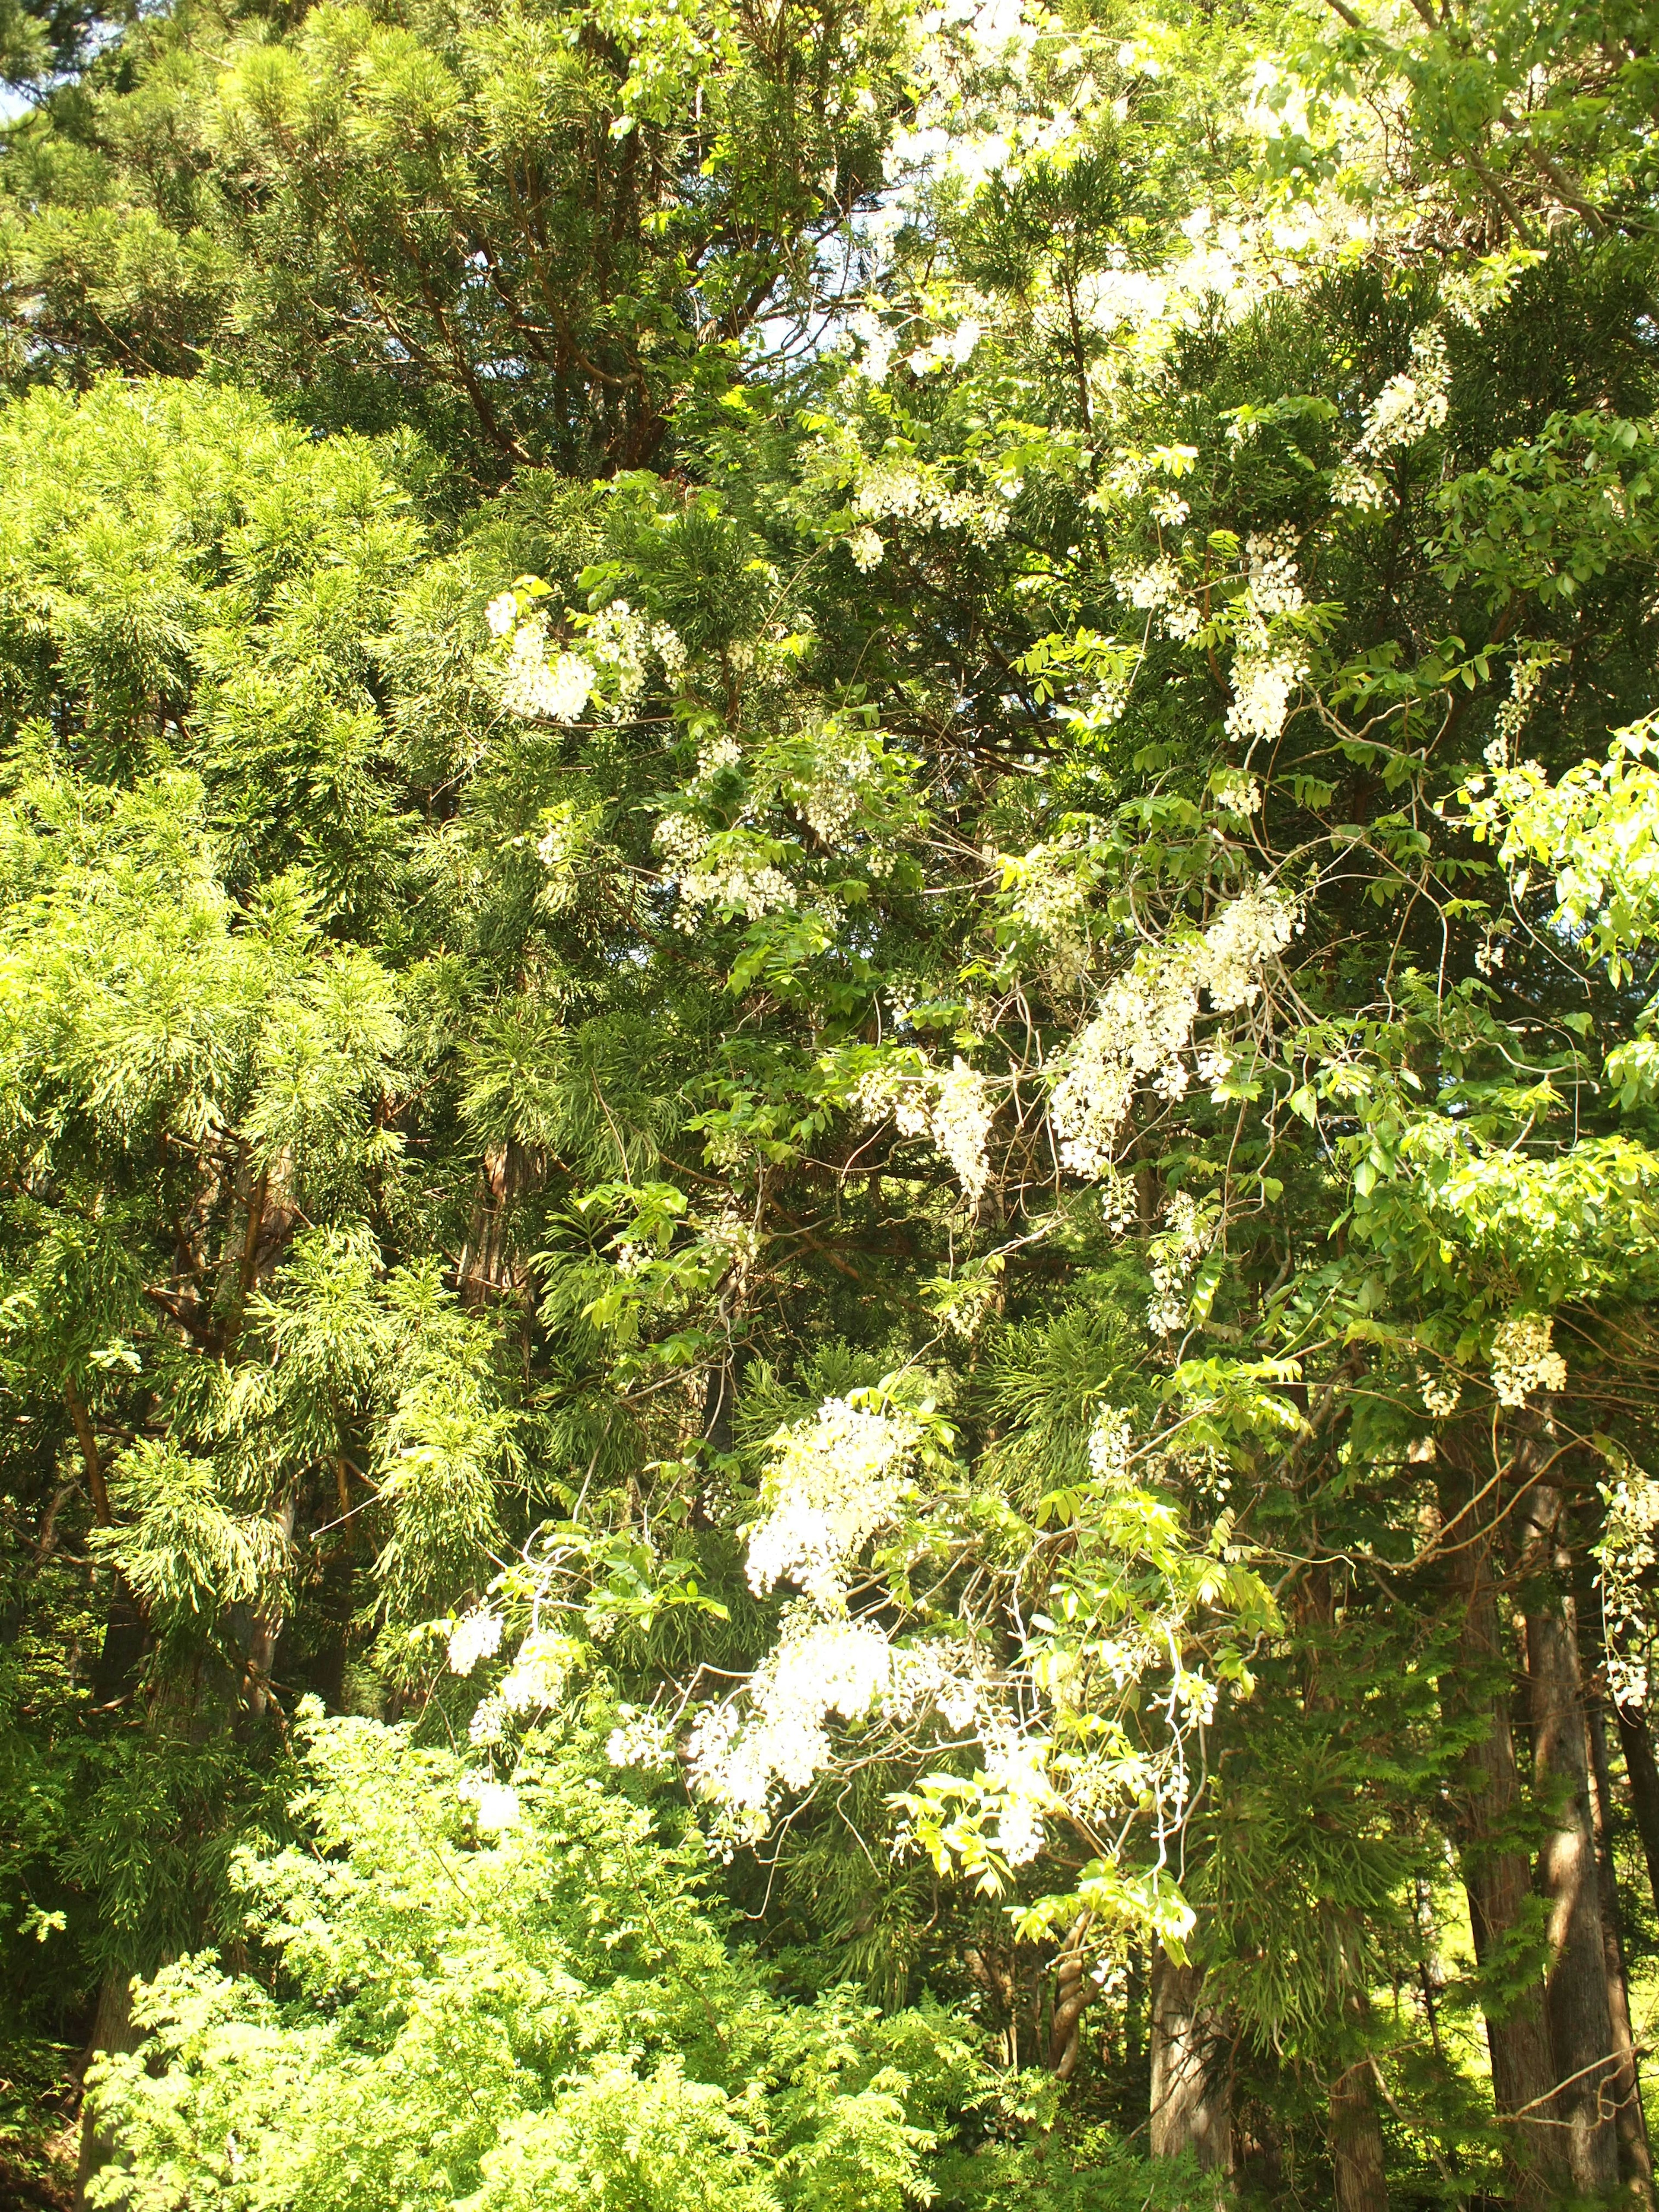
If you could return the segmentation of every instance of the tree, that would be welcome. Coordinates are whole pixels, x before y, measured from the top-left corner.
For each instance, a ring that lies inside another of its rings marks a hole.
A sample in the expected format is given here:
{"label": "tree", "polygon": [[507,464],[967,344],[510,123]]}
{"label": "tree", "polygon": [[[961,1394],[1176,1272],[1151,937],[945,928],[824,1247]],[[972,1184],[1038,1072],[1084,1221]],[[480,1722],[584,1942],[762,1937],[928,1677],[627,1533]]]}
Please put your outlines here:
{"label": "tree", "polygon": [[[532,14],[368,19],[324,7],[288,24],[178,14],[140,28],[11,134],[14,374],[8,417],[7,1330],[15,1557],[58,1564],[15,1615],[16,1739],[36,1934],[139,1999],[172,2090],[118,2057],[100,2076],[110,2190],[173,2191],[167,2099],[202,2099],[189,2158],[247,2125],[225,2057],[245,2030],[317,2048],[320,1984],[243,1913],[230,1869],[283,1864],[295,1699],[308,1686],[374,1724],[318,1740],[433,1766],[441,1850],[568,1750],[706,1835],[769,1954],[768,2035],[808,2034],[807,1994],[854,1977],[899,2021],[928,1993],[999,2059],[1007,2148],[942,2194],[1107,2172],[1085,2130],[1154,2122],[1159,2154],[1226,2143],[1238,2187],[1342,2204],[1647,2190],[1596,1677],[1628,1717],[1644,1692],[1652,1541],[1654,553],[1644,31],[1597,17],[1082,17]],[[692,2024],[665,2037],[662,2138],[764,2195],[735,2084]],[[541,2083],[518,2115],[562,2174],[599,2069]],[[100,1688],[46,1664],[53,1623],[106,1618]],[[442,2190],[517,2188],[465,2112]],[[393,1786],[378,1784],[326,1845],[373,1862]],[[72,1776],[102,1778],[76,1834]]]}

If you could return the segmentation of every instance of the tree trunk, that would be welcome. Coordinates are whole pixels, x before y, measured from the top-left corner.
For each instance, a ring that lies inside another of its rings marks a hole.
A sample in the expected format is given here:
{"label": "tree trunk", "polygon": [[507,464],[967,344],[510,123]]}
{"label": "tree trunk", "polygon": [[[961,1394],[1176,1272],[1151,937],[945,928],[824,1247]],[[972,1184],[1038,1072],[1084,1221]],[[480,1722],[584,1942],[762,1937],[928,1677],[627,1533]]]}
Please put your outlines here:
{"label": "tree trunk", "polygon": [[[1542,1979],[1536,1968],[1519,1972],[1534,1937],[1531,1868],[1516,1839],[1522,1807],[1507,1692],[1510,1668],[1503,1640],[1491,1567],[1492,1529],[1487,1527],[1475,1541],[1464,1534],[1451,1553],[1455,1589],[1463,1605],[1459,1667],[1441,1686],[1447,1720],[1456,1728],[1476,1723],[1481,1730],[1466,1753],[1457,1808],[1459,1855],[1481,1982],[1496,2112],[1508,2136],[1511,2192],[1520,2212],[1539,2212],[1555,2201],[1562,2163],[1552,2093],[1557,2077],[1552,2061]],[[1447,1522],[1457,1521],[1457,1508],[1448,1499]]]}
{"label": "tree trunk", "polygon": [[1655,2204],[1653,2166],[1641,2094],[1637,2054],[1631,2019],[1616,1870],[1611,1839],[1611,1796],[1603,1704],[1599,1698],[1586,1698],[1586,1717],[1592,1815],[1597,1856],[1598,1884],[1613,2052],[1617,2063],[1615,2124],[1619,2142],[1621,2173],[1635,2201],[1651,2210]]}
{"label": "tree trunk", "polygon": [[1632,1808],[1642,1843],[1654,1904],[1659,1908],[1659,1771],[1644,1713],[1641,1709],[1616,1705],[1613,1708],[1630,1785]]}
{"label": "tree trunk", "polygon": [[319,1607],[325,1634],[307,1671],[308,1684],[329,1712],[339,1712],[343,1705],[354,1592],[355,1561],[352,1548],[343,1541],[329,1553],[324,1565]]}
{"label": "tree trunk", "polygon": [[[106,1972],[100,1986],[90,2042],[83,2063],[87,2068],[100,2054],[132,2051],[142,2039],[131,2020],[131,1978],[125,1972]],[[116,2148],[111,2136],[97,2124],[94,2101],[89,2098],[83,2101],[80,2148],[75,2198],[76,2212],[84,2212],[87,2188],[92,2178],[110,2162]]]}
{"label": "tree trunk", "polygon": [[1159,1947],[1154,1953],[1152,1975],[1150,2148],[1153,2157],[1174,2157],[1192,2150],[1202,2168],[1226,2174],[1233,2165],[1230,2084],[1219,2050],[1219,2022],[1213,2008],[1203,2002],[1200,1969],[1172,1961]]}
{"label": "tree trunk", "polygon": [[1619,2144],[1612,2115],[1616,2074],[1571,1575],[1571,1559],[1562,1537],[1563,1500],[1559,1490],[1534,1484],[1523,1506],[1527,1542],[1526,1644],[1534,1747],[1534,1789],[1539,1808],[1550,1825],[1540,1852],[1537,1882],[1547,1904],[1550,1956],[1546,1986],[1550,2039],[1558,2078],[1557,2101],[1569,2177],[1575,2190],[1589,2197],[1610,2193],[1619,2184]]}
{"label": "tree trunk", "polygon": [[1082,2016],[1096,1987],[1085,1973],[1084,1945],[1093,1915],[1085,1912],[1073,1923],[1056,1964],[1051,2014],[1048,2066],[1061,2080],[1068,2080],[1075,2069],[1080,2049]]}
{"label": "tree trunk", "polygon": [[1388,2196],[1376,2082],[1369,2057],[1347,2069],[1333,2081],[1329,2094],[1329,2136],[1334,2177],[1335,2212],[1388,2212]]}

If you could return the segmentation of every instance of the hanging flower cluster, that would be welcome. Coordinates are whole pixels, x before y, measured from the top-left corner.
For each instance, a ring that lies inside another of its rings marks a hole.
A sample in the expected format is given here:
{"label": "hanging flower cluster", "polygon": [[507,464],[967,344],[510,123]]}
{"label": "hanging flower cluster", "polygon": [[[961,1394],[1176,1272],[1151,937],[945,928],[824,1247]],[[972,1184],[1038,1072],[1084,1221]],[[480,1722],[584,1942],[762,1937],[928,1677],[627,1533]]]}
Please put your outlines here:
{"label": "hanging flower cluster", "polygon": [[1547,1316],[1523,1315],[1501,1324],[1494,1335],[1492,1354],[1492,1382],[1500,1405],[1520,1408],[1533,1390],[1561,1391],[1566,1386],[1566,1366],[1562,1355],[1552,1349],[1553,1320]]}
{"label": "hanging flower cluster", "polygon": [[581,631],[582,651],[561,650],[550,660],[548,620],[536,605],[548,588],[533,579],[521,579],[519,585],[492,599],[484,611],[492,638],[509,641],[501,678],[501,701],[507,712],[523,719],[574,723],[582,715],[597,690],[602,693],[601,708],[610,719],[625,719],[634,712],[644,690],[652,657],[671,679],[685,665],[684,644],[670,627],[640,616],[625,600],[617,600],[592,615],[566,616],[567,623]]}
{"label": "hanging flower cluster", "polygon": [[762,1495],[765,1515],[750,1533],[747,1564],[749,1584],[757,1595],[767,1595],[781,1579],[792,1583],[818,1605],[830,1610],[844,1606],[848,1569],[872,1534],[895,1518],[920,1434],[913,1419],[899,1411],[873,1411],[837,1398],[822,1404],[815,1419],[782,1430],[764,1475]]}
{"label": "hanging flower cluster", "polygon": [[908,1056],[910,1064],[889,1063],[867,1071],[854,1085],[848,1100],[854,1112],[871,1125],[890,1116],[902,1135],[928,1138],[951,1164],[969,1200],[976,1205],[990,1180],[988,1139],[995,1109],[985,1077],[958,1054],[949,1071],[934,1069],[916,1054]]}
{"label": "hanging flower cluster", "polygon": [[1363,433],[1354,449],[1354,460],[1365,457],[1380,458],[1413,445],[1446,421],[1449,406],[1449,372],[1445,338],[1437,329],[1419,331],[1413,341],[1411,369],[1389,379],[1367,410]]}
{"label": "hanging flower cluster", "polygon": [[1154,1335],[1170,1336],[1185,1325],[1190,1309],[1186,1288],[1204,1250],[1208,1221],[1197,1199],[1190,1192],[1176,1191],[1170,1201],[1165,1231],[1152,1243],[1149,1262],[1153,1290],[1147,1310],[1147,1327]]}
{"label": "hanging flower cluster", "polygon": [[1097,1176],[1110,1164],[1139,1080],[1149,1076],[1162,1096],[1173,1100],[1185,1096],[1190,1079],[1186,1057],[1205,995],[1215,1013],[1237,1012],[1259,997],[1263,969],[1288,945],[1295,926],[1294,908],[1276,889],[1258,884],[1224,908],[1200,937],[1148,950],[1101,995],[1100,1011],[1060,1059],[1049,1107],[1064,1167],[1085,1176]]}
{"label": "hanging flower cluster", "polygon": [[1224,720],[1228,734],[1237,741],[1272,741],[1284,727],[1291,698],[1309,673],[1308,657],[1298,636],[1273,629],[1274,619],[1299,611],[1305,603],[1295,562],[1295,532],[1284,530],[1267,534],[1252,534],[1245,544],[1248,579],[1239,605],[1231,677],[1233,699]]}

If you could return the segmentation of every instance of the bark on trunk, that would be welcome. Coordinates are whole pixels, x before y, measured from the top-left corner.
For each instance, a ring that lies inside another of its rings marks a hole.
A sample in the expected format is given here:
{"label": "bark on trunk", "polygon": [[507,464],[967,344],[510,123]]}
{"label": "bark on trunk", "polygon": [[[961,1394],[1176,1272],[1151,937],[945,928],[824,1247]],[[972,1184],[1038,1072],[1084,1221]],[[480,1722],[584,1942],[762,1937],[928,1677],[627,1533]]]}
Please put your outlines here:
{"label": "bark on trunk", "polygon": [[1202,1999],[1200,1971],[1191,1965],[1177,1965],[1159,1948],[1154,1954],[1152,1981],[1150,2148],[1153,2157],[1173,2157],[1192,2151],[1202,2168],[1224,2174],[1232,2167],[1232,2134],[1230,2087],[1218,2015]]}
{"label": "bark on trunk", "polygon": [[1332,2084],[1329,2094],[1329,2134],[1334,2177],[1335,2212],[1387,2212],[1388,2196],[1376,2082],[1369,2057],[1347,2069]]}
{"label": "bark on trunk", "polygon": [[1596,1846],[1598,1881],[1613,2053],[1617,2064],[1615,2124],[1619,2142],[1621,2174],[1635,2201],[1651,2210],[1655,2204],[1653,2166],[1641,2094],[1636,2046],[1632,2026],[1622,1937],[1622,1925],[1610,1824],[1611,1795],[1603,1705],[1599,1698],[1586,1698],[1586,1717],[1593,1826]]}
{"label": "bark on trunk", "polygon": [[[131,2022],[131,1978],[125,1973],[106,1973],[100,1990],[90,2044],[84,2060],[88,2068],[100,2055],[134,2051],[142,2039]],[[75,2197],[76,2212],[84,2212],[87,2189],[93,2176],[108,2165],[116,2149],[112,2136],[97,2124],[94,2099],[88,2097],[82,2106],[81,2138]]]}
{"label": "bark on trunk", "polygon": [[1082,2017],[1095,1987],[1085,1972],[1084,1946],[1092,1916],[1085,1912],[1074,1922],[1056,1964],[1050,2027],[1048,2066],[1061,2080],[1070,2079],[1079,2056]]}
{"label": "bark on trunk", "polygon": [[1534,1784],[1539,1807],[1551,1824],[1540,1852],[1538,1881],[1547,1906],[1550,1961],[1547,1974],[1547,2008],[1558,2082],[1557,2104],[1570,2180],[1578,2193],[1592,2197],[1610,2192],[1619,2183],[1619,2144],[1611,2111],[1616,2097],[1613,2038],[1569,1554],[1562,1535],[1563,1501],[1559,1490],[1534,1484],[1524,1504],[1527,1548],[1526,1644],[1534,1747]]}
{"label": "bark on trunk", "polygon": [[1563,2164],[1552,2092],[1557,2077],[1552,2059],[1542,1979],[1536,1972],[1518,1978],[1516,1957],[1531,1942],[1532,1869],[1516,1840],[1522,1808],[1506,1687],[1510,1669],[1504,1645],[1491,1564],[1491,1528],[1473,1542],[1466,1534],[1452,1553],[1455,1584],[1464,1609],[1458,1668],[1442,1687],[1447,1717],[1455,1727],[1474,1723],[1482,1729],[1466,1755],[1458,1807],[1459,1858],[1468,1902],[1476,1960],[1488,1992],[1483,1996],[1496,2114],[1509,2139],[1511,2191],[1520,2212],[1539,2212],[1555,2201]]}
{"label": "bark on trunk", "polygon": [[1615,1705],[1614,1711],[1629,1781],[1632,1806],[1646,1863],[1651,1893],[1656,1906],[1659,1906],[1659,1771],[1644,1714],[1640,1709]]}
{"label": "bark on trunk", "polygon": [[[270,1701],[277,1647],[284,1622],[274,1595],[263,1601],[250,1615],[245,1646],[244,1685],[248,1711],[256,1717],[264,1715]],[[278,1503],[271,1517],[281,1534],[285,1547],[291,1543],[296,1504],[292,1495]]]}

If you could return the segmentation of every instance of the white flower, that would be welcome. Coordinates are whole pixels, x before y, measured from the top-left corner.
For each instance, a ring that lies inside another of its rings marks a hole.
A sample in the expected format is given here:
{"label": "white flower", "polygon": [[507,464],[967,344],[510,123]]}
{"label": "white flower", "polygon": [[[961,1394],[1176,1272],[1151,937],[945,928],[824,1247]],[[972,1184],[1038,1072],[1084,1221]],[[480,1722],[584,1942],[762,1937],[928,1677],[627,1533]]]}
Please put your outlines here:
{"label": "white flower", "polygon": [[1110,1486],[1120,1486],[1129,1481],[1129,1459],[1133,1446],[1133,1417],[1128,1413],[1109,1407],[1098,1413],[1087,1442],[1091,1470],[1097,1479]]}
{"label": "white flower", "polygon": [[782,1636],[749,1683],[745,1711],[735,1699],[706,1709],[693,1727],[687,1748],[690,1778],[700,1793],[744,1816],[740,1824],[750,1835],[763,1832],[777,1790],[805,1790],[830,1757],[827,1723],[833,1715],[851,1722],[862,1718],[892,1686],[895,1655],[879,1628],[867,1622],[819,1620],[800,1607],[786,1617]]}
{"label": "white flower", "polygon": [[846,1571],[872,1534],[895,1517],[904,1490],[908,1465],[918,1438],[915,1424],[906,1414],[869,1412],[840,1398],[824,1401],[813,1421],[795,1424],[779,1432],[762,1485],[765,1517],[751,1530],[747,1559],[748,1583],[757,1595],[766,1595],[781,1579],[792,1582],[821,1606],[832,1610],[844,1601]]}
{"label": "white flower", "polygon": [[1417,1378],[1425,1409],[1431,1417],[1439,1419],[1448,1419],[1455,1410],[1461,1395],[1460,1387],[1455,1376],[1438,1377],[1430,1370],[1419,1366],[1417,1370]]}
{"label": "white flower", "polygon": [[982,1074],[957,1055],[950,1072],[892,1065],[869,1069],[852,1088],[848,1104],[868,1123],[890,1115],[902,1135],[928,1138],[952,1165],[967,1196],[976,1205],[989,1180],[990,1166],[986,1140],[995,1109]]}
{"label": "white flower", "polygon": [[1260,996],[1262,968],[1291,940],[1295,911],[1275,890],[1258,884],[1224,908],[1201,937],[1147,950],[1102,994],[1098,1012],[1061,1058],[1049,1105],[1063,1166],[1085,1176],[1098,1176],[1109,1163],[1139,1080],[1152,1079],[1165,1097],[1182,1096],[1188,1079],[1182,1056],[1188,1048],[1205,993],[1217,1013],[1237,1012]]}
{"label": "white flower", "polygon": [[1566,1388],[1566,1368],[1564,1358],[1551,1348],[1553,1322],[1550,1316],[1522,1315],[1501,1324],[1494,1334],[1492,1358],[1492,1384],[1501,1405],[1519,1408],[1533,1389],[1559,1391]]}
{"label": "white flower", "polygon": [[1162,617],[1162,625],[1166,635],[1176,641],[1191,642],[1202,625],[1202,617],[1198,608],[1188,602],[1164,609]]}
{"label": "white flower", "polygon": [[1191,1193],[1176,1191],[1169,1205],[1166,1230],[1151,1243],[1150,1265],[1153,1289],[1147,1312],[1147,1326],[1152,1334],[1166,1337],[1185,1326],[1190,1309],[1186,1287],[1203,1249],[1208,1224],[1204,1211]]}
{"label": "white flower", "polygon": [[1045,1771],[1047,1744],[1021,1738],[1010,1732],[992,1735],[986,1750],[984,1775],[996,1797],[997,1823],[994,1832],[996,1846],[1011,1866],[1027,1864],[1038,1855],[1045,1835],[1045,1814],[1060,1803]]}
{"label": "white flower", "polygon": [[538,1632],[526,1638],[509,1672],[500,1683],[497,1693],[506,1711],[514,1714],[555,1705],[579,1650],[568,1639]]}
{"label": "white flower", "polygon": [[1231,673],[1234,696],[1224,718],[1228,735],[1237,740],[1270,740],[1277,737],[1284,726],[1291,697],[1309,672],[1305,657],[1298,649],[1283,647],[1261,654],[1240,653],[1236,656]]}
{"label": "white flower", "polygon": [[852,532],[846,541],[849,553],[855,566],[863,573],[869,573],[880,564],[885,551],[884,541],[872,528],[864,526]]}
{"label": "white flower", "polygon": [[1148,611],[1165,607],[1177,598],[1181,590],[1180,570],[1170,558],[1161,556],[1146,568],[1116,573],[1113,578],[1114,589],[1135,610]]}
{"label": "white flower", "polygon": [[1237,814],[1248,816],[1261,809],[1263,790],[1255,778],[1243,770],[1228,770],[1217,776],[1213,783],[1213,793],[1218,805]]}
{"label": "white flower", "polygon": [[573,723],[584,710],[593,687],[596,674],[591,664],[574,653],[563,653],[550,665],[544,657],[544,640],[537,626],[522,624],[516,635],[502,689],[502,702],[508,711],[526,719],[539,719]]}
{"label": "white flower", "polygon": [[1378,457],[1413,444],[1447,419],[1449,372],[1444,338],[1437,331],[1429,330],[1414,337],[1411,370],[1389,379],[1368,410],[1363,433],[1354,450],[1355,455]]}
{"label": "white flower", "polygon": [[955,1058],[951,1070],[939,1078],[932,1126],[933,1140],[940,1152],[950,1161],[968,1198],[976,1205],[989,1180],[990,1169],[986,1140],[995,1108],[988,1098],[984,1077],[959,1055]]}
{"label": "white flower", "polygon": [[481,1658],[493,1656],[500,1647],[505,1626],[501,1616],[482,1606],[465,1613],[451,1631],[447,1649],[450,1670],[461,1676],[471,1674]]}
{"label": "white flower", "polygon": [[501,593],[489,602],[485,610],[486,620],[492,635],[497,637],[504,636],[517,619],[518,605],[515,594],[509,590]]}
{"label": "white flower", "polygon": [[611,1764],[620,1767],[638,1766],[647,1771],[664,1771],[672,1766],[673,1755],[672,1729],[663,1716],[624,1705],[619,1708],[618,1723],[606,1741],[606,1756]]}
{"label": "white flower", "polygon": [[458,1789],[463,1802],[472,1803],[476,1826],[481,1833],[505,1833],[520,1825],[520,1811],[517,1792],[510,1786],[477,1774],[465,1774],[461,1778]]}
{"label": "white flower", "polygon": [[1386,494],[1384,482],[1373,472],[1362,470],[1352,465],[1345,463],[1337,468],[1333,478],[1331,495],[1335,504],[1363,512],[1373,512],[1382,509]]}

